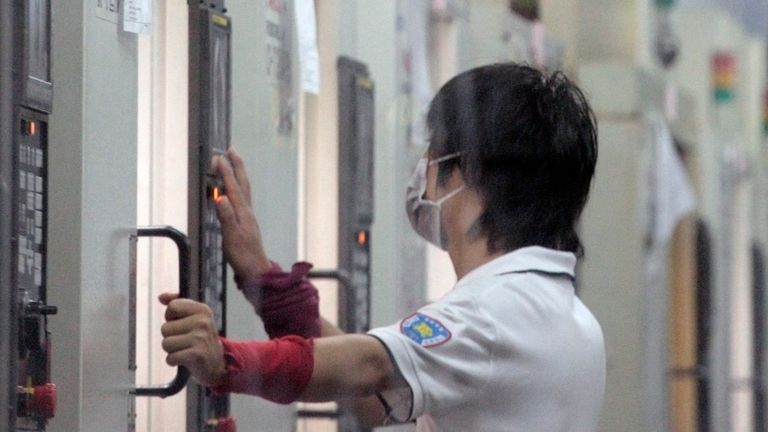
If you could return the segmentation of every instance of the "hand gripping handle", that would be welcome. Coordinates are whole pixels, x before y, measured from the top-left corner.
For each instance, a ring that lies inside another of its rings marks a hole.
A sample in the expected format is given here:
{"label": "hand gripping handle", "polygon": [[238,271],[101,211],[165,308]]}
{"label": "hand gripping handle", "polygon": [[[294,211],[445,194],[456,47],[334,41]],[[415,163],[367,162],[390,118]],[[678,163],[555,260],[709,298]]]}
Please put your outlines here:
{"label": "hand gripping handle", "polygon": [[[170,239],[176,244],[179,254],[179,298],[188,298],[189,294],[190,262],[190,248],[189,241],[186,235],[173,227],[167,226],[146,226],[138,228],[135,237],[164,237]],[[174,395],[181,391],[186,385],[190,377],[190,373],[188,369],[179,365],[176,377],[168,384],[161,386],[142,386],[132,389],[131,393],[136,396],[159,397],[163,398]],[[132,318],[135,323],[135,307]],[[133,270],[135,275],[135,267]]]}

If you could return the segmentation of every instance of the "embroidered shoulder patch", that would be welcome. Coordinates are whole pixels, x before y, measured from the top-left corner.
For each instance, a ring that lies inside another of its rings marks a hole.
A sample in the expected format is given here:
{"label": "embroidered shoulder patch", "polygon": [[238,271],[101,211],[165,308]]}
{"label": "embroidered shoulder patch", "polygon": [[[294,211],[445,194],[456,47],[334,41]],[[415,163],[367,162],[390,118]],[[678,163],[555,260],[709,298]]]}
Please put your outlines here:
{"label": "embroidered shoulder patch", "polygon": [[404,319],[401,323],[401,332],[414,342],[423,347],[427,348],[440,345],[451,339],[451,333],[442,323],[435,319],[424,314],[418,313]]}

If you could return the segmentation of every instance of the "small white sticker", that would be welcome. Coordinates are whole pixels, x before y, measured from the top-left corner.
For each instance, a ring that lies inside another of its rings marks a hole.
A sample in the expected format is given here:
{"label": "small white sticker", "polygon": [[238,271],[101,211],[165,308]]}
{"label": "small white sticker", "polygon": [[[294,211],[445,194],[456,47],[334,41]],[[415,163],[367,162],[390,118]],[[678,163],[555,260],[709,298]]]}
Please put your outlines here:
{"label": "small white sticker", "polygon": [[296,26],[298,35],[299,59],[301,70],[301,80],[304,91],[314,94],[318,94],[320,87],[320,74],[319,53],[317,43],[316,18],[314,0],[296,0],[295,5]]}
{"label": "small white sticker", "polygon": [[141,34],[147,34],[151,32],[153,12],[152,0],[124,0],[123,13],[123,31]]}

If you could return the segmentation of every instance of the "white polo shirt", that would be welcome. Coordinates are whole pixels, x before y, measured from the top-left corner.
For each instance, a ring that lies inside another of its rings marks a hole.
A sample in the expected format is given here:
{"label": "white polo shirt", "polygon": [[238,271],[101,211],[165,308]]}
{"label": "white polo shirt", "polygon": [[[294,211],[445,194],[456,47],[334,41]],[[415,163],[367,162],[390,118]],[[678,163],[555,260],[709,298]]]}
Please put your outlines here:
{"label": "white polo shirt", "polygon": [[447,295],[392,326],[371,330],[369,334],[379,339],[386,347],[407,386],[381,394],[395,421],[417,420],[417,431],[449,431],[592,432],[596,430],[603,399],[605,379],[605,352],[602,330],[593,315],[574,293],[573,281],[576,259],[573,254],[539,247],[527,247],[513,251],[479,267],[463,277]]}

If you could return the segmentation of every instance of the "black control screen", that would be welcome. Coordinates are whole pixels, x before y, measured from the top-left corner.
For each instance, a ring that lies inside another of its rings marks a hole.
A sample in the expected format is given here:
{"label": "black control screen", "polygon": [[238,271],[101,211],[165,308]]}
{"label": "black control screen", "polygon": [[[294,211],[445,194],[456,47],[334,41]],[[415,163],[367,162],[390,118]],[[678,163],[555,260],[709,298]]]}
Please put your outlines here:
{"label": "black control screen", "polygon": [[42,81],[47,82],[51,82],[50,71],[50,61],[49,57],[50,49],[50,9],[49,0],[28,0],[28,24],[27,41],[29,48],[28,64],[30,77]]}
{"label": "black control screen", "polygon": [[222,152],[226,150],[229,139],[229,66],[228,58],[229,56],[229,34],[223,31],[219,31],[214,27],[214,36],[212,40],[213,67],[212,86],[212,147]]}

